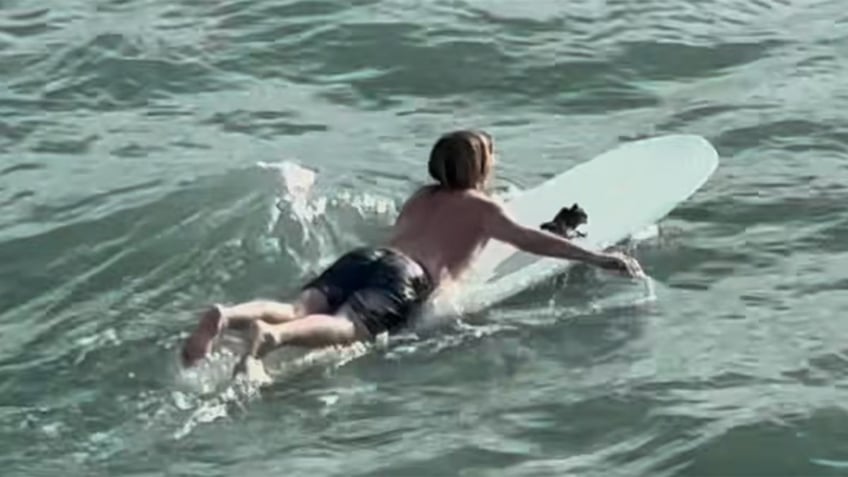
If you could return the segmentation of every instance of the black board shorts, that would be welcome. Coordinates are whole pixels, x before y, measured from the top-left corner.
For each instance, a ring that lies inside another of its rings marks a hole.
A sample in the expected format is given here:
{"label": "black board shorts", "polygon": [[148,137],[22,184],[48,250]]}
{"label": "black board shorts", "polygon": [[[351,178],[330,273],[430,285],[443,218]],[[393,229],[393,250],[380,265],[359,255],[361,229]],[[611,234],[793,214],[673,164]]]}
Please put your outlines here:
{"label": "black board shorts", "polygon": [[317,289],[325,295],[331,314],[346,306],[346,316],[366,329],[372,338],[385,331],[392,332],[404,326],[413,312],[428,299],[433,290],[433,283],[425,268],[405,254],[390,248],[359,248],[345,254],[317,277],[304,285],[303,289]]}

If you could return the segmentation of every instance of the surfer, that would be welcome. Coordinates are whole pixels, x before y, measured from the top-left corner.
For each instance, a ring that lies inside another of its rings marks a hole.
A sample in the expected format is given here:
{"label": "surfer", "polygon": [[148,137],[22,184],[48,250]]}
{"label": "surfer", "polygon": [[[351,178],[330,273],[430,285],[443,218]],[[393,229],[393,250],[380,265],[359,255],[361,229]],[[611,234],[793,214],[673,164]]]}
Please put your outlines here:
{"label": "surfer", "polygon": [[299,296],[290,304],[271,301],[253,301],[233,306],[215,305],[203,313],[196,328],[186,341],[182,350],[182,359],[185,366],[194,364],[209,352],[215,338],[226,328],[248,330],[249,347],[237,370],[255,369],[261,356],[273,348],[285,345],[319,347],[371,340],[383,332],[392,332],[405,325],[408,317],[440,287],[460,279],[489,240],[503,241],[529,253],[578,261],[634,277],[642,275],[642,271],[636,259],[617,253],[599,253],[585,249],[554,233],[522,225],[512,218],[503,206],[485,192],[496,164],[492,137],[483,131],[461,130],[445,134],[436,141],[430,153],[428,171],[436,183],[419,188],[403,205],[389,238],[384,245],[359,248],[344,255],[317,277],[304,285]]}

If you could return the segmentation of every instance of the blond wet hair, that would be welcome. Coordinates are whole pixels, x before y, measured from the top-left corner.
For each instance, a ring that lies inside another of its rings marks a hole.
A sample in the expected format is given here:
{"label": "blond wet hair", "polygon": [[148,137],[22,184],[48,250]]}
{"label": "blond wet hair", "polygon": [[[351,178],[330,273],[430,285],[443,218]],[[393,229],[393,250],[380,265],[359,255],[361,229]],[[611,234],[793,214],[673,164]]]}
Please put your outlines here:
{"label": "blond wet hair", "polygon": [[483,131],[473,130],[458,130],[442,135],[436,142],[431,151],[428,166],[429,175],[437,181],[440,187],[453,190],[482,189],[486,184],[492,171],[493,161],[491,136]]}

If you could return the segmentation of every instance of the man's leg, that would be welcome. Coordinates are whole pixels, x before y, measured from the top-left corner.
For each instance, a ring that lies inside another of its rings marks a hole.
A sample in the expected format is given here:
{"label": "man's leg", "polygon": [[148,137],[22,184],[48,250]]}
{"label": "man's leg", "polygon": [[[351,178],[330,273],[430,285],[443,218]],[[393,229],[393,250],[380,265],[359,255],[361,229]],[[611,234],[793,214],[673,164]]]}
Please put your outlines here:
{"label": "man's leg", "polygon": [[292,321],[316,313],[320,313],[328,311],[329,306],[324,295],[316,289],[311,288],[304,291],[293,304],[289,304],[264,300],[257,300],[229,307],[215,305],[203,313],[196,328],[186,341],[182,351],[183,365],[189,366],[206,356],[211,349],[214,340],[225,328],[242,329],[248,328],[250,324],[260,320],[264,322],[277,324]]}
{"label": "man's leg", "polygon": [[244,329],[248,327],[251,322],[258,320],[273,324],[283,323],[304,317],[311,314],[324,313],[329,312],[329,305],[324,294],[316,289],[310,288],[303,291],[295,301],[290,304],[265,300],[257,300],[223,308],[221,310],[227,328]]}
{"label": "man's leg", "polygon": [[251,324],[250,342],[247,352],[235,370],[236,374],[254,368],[262,369],[261,364],[257,361],[267,353],[278,347],[286,345],[316,348],[337,345],[345,345],[360,341],[366,341],[370,339],[369,333],[347,318],[350,309],[344,306],[336,315],[318,314],[313,314],[300,319],[279,324],[270,324],[260,321],[256,321]]}
{"label": "man's leg", "polygon": [[251,329],[249,355],[259,358],[274,348],[286,345],[314,348],[336,345],[345,345],[361,339],[366,339],[367,335],[360,333],[354,323],[344,317],[322,314],[313,314],[298,320],[279,324],[270,324],[263,322],[253,322]]}

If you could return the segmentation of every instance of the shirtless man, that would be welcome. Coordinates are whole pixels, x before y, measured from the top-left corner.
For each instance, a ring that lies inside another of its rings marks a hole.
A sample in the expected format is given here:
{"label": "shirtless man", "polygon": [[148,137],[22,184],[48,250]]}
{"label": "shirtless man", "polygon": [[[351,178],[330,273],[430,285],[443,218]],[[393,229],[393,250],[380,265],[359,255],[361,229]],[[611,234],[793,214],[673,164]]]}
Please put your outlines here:
{"label": "shirtless man", "polygon": [[286,345],[319,347],[371,340],[384,331],[392,332],[404,326],[409,316],[432,295],[437,288],[460,278],[490,239],[499,240],[534,254],[580,261],[635,277],[643,273],[635,259],[620,254],[598,253],[580,247],[563,237],[518,223],[484,191],[494,171],[493,138],[481,131],[460,130],[443,135],[434,145],[429,158],[428,172],[437,183],[423,187],[411,196],[403,206],[390,237],[384,246],[359,248],[345,254],[319,276],[305,285],[299,297],[291,304],[268,301],[255,301],[228,307],[216,305],[203,314],[196,329],[185,343],[181,356],[186,367],[203,358],[210,350],[214,339],[227,327],[248,329],[250,338],[249,349],[238,369],[257,365],[260,357],[274,347]]}

